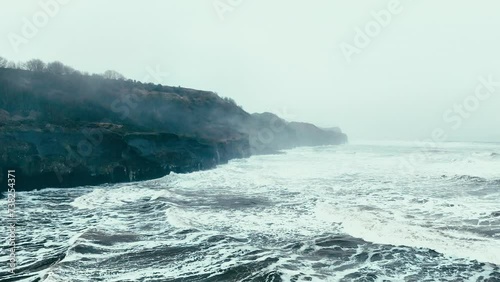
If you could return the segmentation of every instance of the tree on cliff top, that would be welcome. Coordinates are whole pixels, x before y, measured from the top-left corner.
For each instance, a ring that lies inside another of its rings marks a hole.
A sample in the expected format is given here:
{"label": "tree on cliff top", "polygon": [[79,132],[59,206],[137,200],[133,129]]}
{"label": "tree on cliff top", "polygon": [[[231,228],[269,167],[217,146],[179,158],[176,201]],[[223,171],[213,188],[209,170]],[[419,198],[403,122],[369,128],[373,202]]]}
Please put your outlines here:
{"label": "tree on cliff top", "polygon": [[0,58],[0,68],[6,68],[8,63],[8,62],[5,58],[1,57]]}
{"label": "tree on cliff top", "polygon": [[75,73],[78,73],[78,71],[77,71],[71,67],[67,66],[62,63],[58,61],[55,61],[48,64],[47,65],[45,70],[50,73],[61,75],[67,75]]}
{"label": "tree on cliff top", "polygon": [[46,71],[52,73],[57,74],[61,74],[61,75],[65,73],[65,65],[58,61],[54,61],[56,62],[52,62],[48,64],[47,63]]}
{"label": "tree on cliff top", "polygon": [[108,70],[104,72],[103,77],[107,79],[121,80],[125,80],[125,76],[124,76],[118,72],[113,70]]}
{"label": "tree on cliff top", "polygon": [[46,64],[42,61],[39,59],[33,59],[25,63],[25,68],[30,71],[36,71],[40,72],[45,70]]}

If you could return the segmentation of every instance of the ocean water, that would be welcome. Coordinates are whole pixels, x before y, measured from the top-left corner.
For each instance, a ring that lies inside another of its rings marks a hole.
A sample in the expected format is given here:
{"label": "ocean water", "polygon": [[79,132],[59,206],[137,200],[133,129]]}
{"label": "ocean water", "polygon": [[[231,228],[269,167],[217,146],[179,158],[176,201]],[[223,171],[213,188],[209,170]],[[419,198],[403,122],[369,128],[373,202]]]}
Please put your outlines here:
{"label": "ocean water", "polygon": [[[18,267],[14,276],[8,273],[6,240],[2,241],[0,280],[7,281],[275,281],[500,281],[500,144],[474,143],[445,143],[430,147],[420,144],[401,142],[366,142],[345,145],[294,149],[278,155],[254,156],[247,159],[234,160],[213,170],[182,175],[174,174],[159,179],[143,182],[62,189],[46,189],[39,191],[17,193],[17,251]],[[7,226],[2,216],[2,228]]]}

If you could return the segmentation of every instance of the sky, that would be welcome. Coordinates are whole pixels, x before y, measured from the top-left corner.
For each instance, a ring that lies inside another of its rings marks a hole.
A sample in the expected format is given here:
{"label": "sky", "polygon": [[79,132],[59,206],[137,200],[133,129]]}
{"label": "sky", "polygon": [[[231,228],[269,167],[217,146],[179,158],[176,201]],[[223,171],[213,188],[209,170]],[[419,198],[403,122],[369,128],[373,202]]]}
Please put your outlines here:
{"label": "sky", "polygon": [[48,62],[57,60],[84,72],[99,73],[113,69],[132,79],[213,91],[224,97],[231,97],[248,112],[273,112],[291,121],[307,121],[322,127],[340,126],[352,140],[500,141],[500,39],[498,35],[500,2],[495,0],[459,1],[403,0],[297,1],[273,0],[155,0],[139,1],[117,0],[2,0],[0,7],[0,56],[17,62],[37,58]]}

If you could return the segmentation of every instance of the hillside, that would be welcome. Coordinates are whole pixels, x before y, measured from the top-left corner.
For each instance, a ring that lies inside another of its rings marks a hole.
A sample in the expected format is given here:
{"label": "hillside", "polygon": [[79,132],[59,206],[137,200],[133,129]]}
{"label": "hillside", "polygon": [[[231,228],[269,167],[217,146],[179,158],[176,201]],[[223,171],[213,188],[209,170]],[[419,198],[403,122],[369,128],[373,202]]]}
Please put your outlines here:
{"label": "hillside", "polygon": [[250,115],[229,99],[223,98],[212,92],[150,84],[122,79],[107,79],[97,75],[67,74],[0,68],[0,165],[3,174],[8,169],[18,169],[18,189],[25,190],[47,187],[65,187],[150,179],[163,176],[171,172],[180,173],[212,168],[231,159],[246,157],[255,154],[269,153],[298,146],[309,146],[346,143],[347,137],[341,132],[320,129],[311,124],[287,122],[270,113]]}

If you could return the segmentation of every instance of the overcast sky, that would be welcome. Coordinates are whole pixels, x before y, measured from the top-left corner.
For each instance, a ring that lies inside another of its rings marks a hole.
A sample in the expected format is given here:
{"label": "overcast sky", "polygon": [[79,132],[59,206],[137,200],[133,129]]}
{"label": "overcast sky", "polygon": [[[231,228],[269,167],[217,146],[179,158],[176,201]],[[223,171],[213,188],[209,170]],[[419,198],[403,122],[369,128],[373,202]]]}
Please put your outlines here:
{"label": "overcast sky", "polygon": [[[500,2],[495,0],[459,1],[404,0],[393,2],[389,0],[301,1],[279,0],[156,0],[138,1],[116,0],[60,0],[61,4],[42,7],[40,3],[59,3],[54,0],[37,0],[33,1],[3,0],[0,5],[0,56],[17,61],[39,58],[45,61],[59,60],[82,71],[101,73],[108,69],[117,70],[129,78],[157,82],[150,71],[159,72],[163,84],[215,91],[220,95],[233,98],[248,112],[271,111],[291,120],[312,122],[320,126],[339,126],[353,139],[397,139],[420,140],[431,138],[437,129],[444,134],[443,140],[465,140],[488,141],[500,140],[500,84],[495,82],[500,80]],[[34,25],[37,31],[33,32],[28,25]],[[487,84],[481,80],[494,80]]]}

